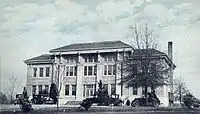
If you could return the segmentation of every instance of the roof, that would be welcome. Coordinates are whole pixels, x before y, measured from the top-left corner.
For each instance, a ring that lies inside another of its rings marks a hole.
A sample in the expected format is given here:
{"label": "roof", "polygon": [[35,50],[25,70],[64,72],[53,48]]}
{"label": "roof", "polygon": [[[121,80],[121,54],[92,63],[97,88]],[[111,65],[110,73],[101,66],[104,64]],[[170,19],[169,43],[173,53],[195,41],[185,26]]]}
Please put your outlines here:
{"label": "roof", "polygon": [[166,53],[159,51],[155,49],[151,48],[152,49],[135,49],[133,53],[133,55],[137,55],[135,56],[139,55],[142,56],[140,55],[145,56],[147,54],[149,54],[153,56],[156,55],[154,56],[159,55],[168,55]]}
{"label": "roof", "polygon": [[89,50],[100,49],[109,49],[124,48],[131,48],[131,46],[127,44],[120,41],[102,41],[104,42],[100,42],[86,43],[78,43],[72,44],[57,48],[50,50],[51,54],[53,52],[62,52],[77,51]]}
{"label": "roof", "polygon": [[53,56],[49,54],[44,54],[39,56],[23,61],[27,64],[34,63],[51,63],[53,59]]}
{"label": "roof", "polygon": [[167,62],[167,63],[171,64],[172,63],[174,68],[177,66],[171,61],[166,53],[159,51],[155,49],[151,48],[152,49],[134,49],[133,56],[138,57],[138,56],[142,56],[145,57],[146,55],[149,56],[154,57],[158,57],[159,56],[164,57]]}

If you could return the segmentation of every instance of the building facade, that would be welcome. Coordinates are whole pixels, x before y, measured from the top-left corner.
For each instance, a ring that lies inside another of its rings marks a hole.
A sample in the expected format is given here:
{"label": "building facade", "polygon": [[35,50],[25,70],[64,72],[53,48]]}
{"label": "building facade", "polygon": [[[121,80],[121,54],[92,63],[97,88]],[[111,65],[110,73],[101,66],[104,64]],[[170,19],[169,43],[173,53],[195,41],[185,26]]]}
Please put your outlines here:
{"label": "building facade", "polygon": [[[92,97],[94,93],[98,88],[98,84],[101,79],[104,87],[107,90],[108,94],[118,94],[122,97],[126,97],[132,95],[141,96],[145,93],[143,88],[126,88],[125,85],[119,84],[120,80],[124,77],[120,69],[122,63],[124,59],[130,56],[134,52],[131,46],[120,41],[106,41],[104,42],[85,43],[77,44],[73,44],[50,50],[50,54],[47,54],[32,58],[25,61],[27,65],[27,90],[29,95],[36,94],[40,94],[44,90],[49,91],[51,83],[55,83],[59,85],[60,96],[59,99],[60,104],[64,104],[69,101],[80,101],[88,97]],[[163,106],[168,106],[169,102],[169,98],[170,86],[166,85],[159,88],[157,88],[156,92]],[[166,59],[165,57],[163,61],[170,61],[165,53]]]}

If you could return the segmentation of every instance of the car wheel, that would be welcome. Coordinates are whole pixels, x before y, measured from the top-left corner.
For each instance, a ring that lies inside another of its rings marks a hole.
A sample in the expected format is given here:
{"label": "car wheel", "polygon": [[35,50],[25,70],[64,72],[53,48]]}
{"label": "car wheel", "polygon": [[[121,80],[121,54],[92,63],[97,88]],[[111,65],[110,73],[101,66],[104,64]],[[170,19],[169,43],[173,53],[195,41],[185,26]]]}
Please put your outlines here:
{"label": "car wheel", "polygon": [[121,107],[123,103],[121,102],[119,102],[117,106],[120,106]]}
{"label": "car wheel", "polygon": [[159,107],[160,103],[156,101],[154,102],[153,103],[153,107]]}
{"label": "car wheel", "polygon": [[130,106],[130,101],[128,100],[127,99],[126,106]]}
{"label": "car wheel", "polygon": [[140,106],[140,102],[137,100],[136,100],[132,102],[131,105],[133,107],[139,107]]}

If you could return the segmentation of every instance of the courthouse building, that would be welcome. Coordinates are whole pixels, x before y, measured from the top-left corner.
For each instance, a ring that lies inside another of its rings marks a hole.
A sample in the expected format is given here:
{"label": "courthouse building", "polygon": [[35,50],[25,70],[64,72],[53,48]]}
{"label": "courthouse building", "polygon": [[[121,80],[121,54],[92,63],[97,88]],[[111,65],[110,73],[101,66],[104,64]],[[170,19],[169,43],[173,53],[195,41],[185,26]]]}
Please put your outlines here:
{"label": "courthouse building", "polygon": [[[49,92],[50,86],[52,82],[57,83],[59,82],[60,87],[60,103],[64,104],[69,101],[80,101],[87,97],[91,97],[98,88],[98,83],[101,79],[105,89],[107,90],[108,94],[118,94],[122,97],[126,97],[132,95],[143,96],[141,95],[145,93],[143,88],[131,88],[133,87],[126,88],[125,85],[119,84],[119,83],[123,76],[121,72],[120,67],[124,59],[134,53],[134,51],[131,46],[120,41],[103,41],[105,42],[83,43],[77,44],[73,44],[50,50],[50,54],[45,54],[26,60],[25,62],[27,65],[27,90],[29,95],[38,94],[44,90]],[[169,85],[165,85],[161,87],[156,89],[156,93],[164,106],[168,106],[169,102],[170,82]],[[163,61],[165,61],[168,66],[172,63],[168,55],[162,52],[152,49],[156,56],[162,56]],[[169,74],[172,76],[172,73]]]}

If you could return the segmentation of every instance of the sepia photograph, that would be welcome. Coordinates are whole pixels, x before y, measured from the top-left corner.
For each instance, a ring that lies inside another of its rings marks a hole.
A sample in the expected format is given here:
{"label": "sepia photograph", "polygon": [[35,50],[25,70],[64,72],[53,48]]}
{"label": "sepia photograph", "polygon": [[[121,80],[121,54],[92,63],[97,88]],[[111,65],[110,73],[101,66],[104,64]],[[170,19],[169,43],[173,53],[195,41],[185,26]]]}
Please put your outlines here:
{"label": "sepia photograph", "polygon": [[200,85],[200,52],[199,47],[200,37],[200,0],[0,0],[0,114],[63,114],[67,113],[74,114],[123,114],[200,114],[200,93],[199,89]]}

